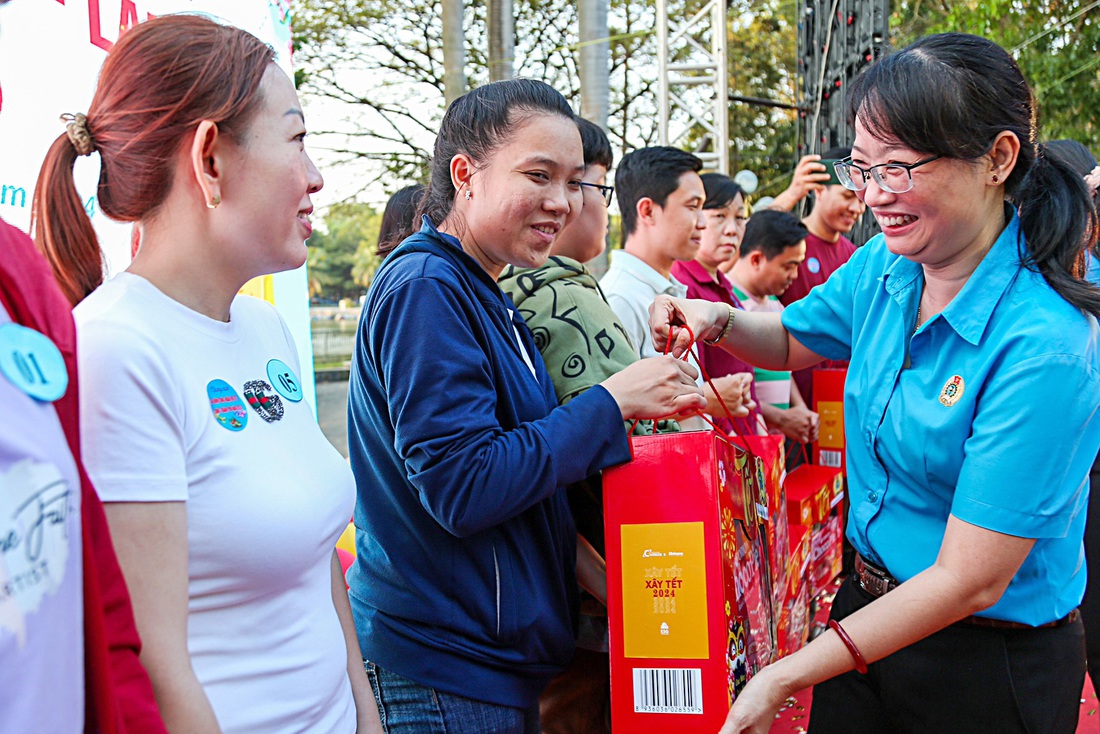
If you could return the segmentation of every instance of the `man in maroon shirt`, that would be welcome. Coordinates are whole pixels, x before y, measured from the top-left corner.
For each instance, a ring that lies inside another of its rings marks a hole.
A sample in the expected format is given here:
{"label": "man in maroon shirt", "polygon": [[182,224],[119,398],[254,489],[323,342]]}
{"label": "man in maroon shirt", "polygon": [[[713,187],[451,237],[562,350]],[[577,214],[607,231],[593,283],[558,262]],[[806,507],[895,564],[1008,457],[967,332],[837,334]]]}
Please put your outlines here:
{"label": "man in maroon shirt", "polygon": [[[743,200],[743,193],[739,185],[727,176],[717,173],[706,173],[701,176],[706,196],[703,208],[706,224],[694,259],[677,261],[672,265],[671,274],[687,288],[687,297],[726,303],[738,309],[744,308],[733,292],[730,282],[718,266],[727,260],[736,259],[741,232],[737,219]],[[726,350],[699,342],[697,346],[700,364],[711,379],[734,375],[749,385],[749,395],[754,405],[759,406],[755,384],[752,380],[753,366],[734,356]],[[758,407],[753,407],[747,419],[733,421],[714,414],[716,423],[727,432],[758,434],[766,432]]]}
{"label": "man in maroon shirt", "polygon": [[[857,247],[845,236],[855,226],[866,207],[853,192],[841,186],[830,166],[828,172],[831,176],[829,182],[820,190],[814,193],[814,205],[809,215],[802,220],[809,232],[806,241],[806,258],[799,268],[798,277],[779,298],[785,306],[803,298],[812,288],[825,282],[834,271],[847,262]],[[812,375],[814,369],[847,366],[844,362],[825,361],[814,368],[795,371],[793,377],[807,405],[813,406]],[[850,157],[851,148],[837,148],[828,149],[822,156],[823,160],[835,160]]]}

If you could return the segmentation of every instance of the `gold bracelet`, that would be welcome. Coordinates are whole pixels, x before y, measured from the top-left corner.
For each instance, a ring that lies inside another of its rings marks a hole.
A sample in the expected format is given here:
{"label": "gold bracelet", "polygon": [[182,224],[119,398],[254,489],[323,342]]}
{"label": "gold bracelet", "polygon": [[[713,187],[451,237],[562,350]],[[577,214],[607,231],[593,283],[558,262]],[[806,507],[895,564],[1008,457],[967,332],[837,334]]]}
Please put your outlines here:
{"label": "gold bracelet", "polygon": [[724,328],[718,336],[714,339],[705,339],[704,343],[711,346],[715,346],[721,342],[729,333],[733,325],[735,318],[735,311],[734,307],[728,304],[726,304],[729,311],[728,319]]}

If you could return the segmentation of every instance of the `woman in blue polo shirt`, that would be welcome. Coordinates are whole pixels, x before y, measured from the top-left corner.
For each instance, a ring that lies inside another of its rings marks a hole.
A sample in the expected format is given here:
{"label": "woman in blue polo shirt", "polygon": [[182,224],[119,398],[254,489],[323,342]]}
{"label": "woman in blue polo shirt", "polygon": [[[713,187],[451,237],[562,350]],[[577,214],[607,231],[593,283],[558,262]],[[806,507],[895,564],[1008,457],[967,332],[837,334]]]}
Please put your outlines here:
{"label": "woman in blue polo shirt", "polygon": [[671,324],[681,351],[691,338],[682,325],[763,367],[797,369],[827,358],[851,360],[844,404],[851,503],[847,534],[859,554],[857,568],[835,598],[829,632],[756,676],[735,704],[722,732],[766,732],[776,709],[794,691],[816,684],[809,731],[821,732],[1074,732],[1085,670],[1083,634],[1077,611],[1085,583],[1082,543],[1089,468],[1100,444],[1099,291],[1084,280],[1084,248],[1095,240],[1096,210],[1078,173],[1036,154],[1031,92],[1013,59],[990,41],[960,33],[928,37],[870,67],[852,86],[847,108],[856,133],[851,160],[837,165],[839,177],[871,208],[883,230],[828,281],[779,317],[666,298],[657,302],[652,323],[657,341],[665,339]]}
{"label": "woman in blue polo shirt", "polygon": [[544,264],[556,235],[581,212],[584,163],[580,134],[566,99],[542,81],[511,80],[482,86],[453,102],[444,117],[435,146],[430,183],[422,200],[423,226],[390,254],[376,276],[363,309],[349,391],[349,451],[359,493],[355,512],[357,559],[348,577],[354,617],[385,728],[391,734],[538,734],[538,694],[573,657],[577,617],[576,534],[564,487],[630,457],[623,418],[653,418],[705,407],[691,368],[667,355],[637,362],[559,408],[552,381],[528,328],[496,281],[506,264],[530,268]]}

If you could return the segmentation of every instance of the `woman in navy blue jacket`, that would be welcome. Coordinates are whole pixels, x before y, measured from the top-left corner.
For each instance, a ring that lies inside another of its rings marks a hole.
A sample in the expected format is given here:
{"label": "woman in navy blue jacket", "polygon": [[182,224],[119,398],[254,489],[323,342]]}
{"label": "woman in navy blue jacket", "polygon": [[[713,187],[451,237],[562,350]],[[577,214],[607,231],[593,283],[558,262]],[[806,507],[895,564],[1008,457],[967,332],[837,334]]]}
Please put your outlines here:
{"label": "woman in navy blue jacket", "polygon": [[573,655],[577,591],[575,576],[576,536],[563,488],[606,467],[630,460],[623,418],[654,418],[704,407],[691,367],[667,357],[639,362],[562,407],[529,330],[495,282],[505,264],[536,268],[545,261],[556,234],[579,214],[584,157],[573,114],[562,96],[540,81],[512,80],[480,87],[450,105],[436,142],[431,180],[421,205],[424,226],[392,252],[378,273],[363,309],[349,396],[350,455],[358,486],[356,560],[348,579],[358,634],[388,732],[539,732],[537,695]]}

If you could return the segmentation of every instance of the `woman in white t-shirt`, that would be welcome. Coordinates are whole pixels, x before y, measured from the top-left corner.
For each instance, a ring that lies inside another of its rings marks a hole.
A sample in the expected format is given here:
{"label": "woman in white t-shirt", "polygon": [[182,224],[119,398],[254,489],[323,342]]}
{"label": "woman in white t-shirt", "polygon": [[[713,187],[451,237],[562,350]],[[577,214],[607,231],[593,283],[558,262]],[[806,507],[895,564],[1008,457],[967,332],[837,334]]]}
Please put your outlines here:
{"label": "woman in white t-shirt", "polygon": [[[166,16],[129,29],[107,58],[88,115],[73,115],[43,164],[34,210],[38,240],[75,309],[79,329],[83,453],[104,502],[144,643],[143,656],[166,724],[174,732],[381,732],[381,727],[351,622],[350,607],[333,547],[353,508],[354,486],[348,466],[322,435],[303,396],[296,348],[281,318],[268,304],[236,293],[252,277],[300,266],[305,261],[312,195],[323,181],[303,148],[304,120],[291,80],[273,63],[273,50],[243,31],[196,16]],[[141,245],[129,270],[103,285],[99,246],[72,181],[73,161],[92,152],[100,153],[99,208],[114,220],[140,222]]]}

